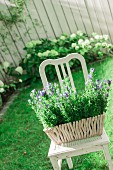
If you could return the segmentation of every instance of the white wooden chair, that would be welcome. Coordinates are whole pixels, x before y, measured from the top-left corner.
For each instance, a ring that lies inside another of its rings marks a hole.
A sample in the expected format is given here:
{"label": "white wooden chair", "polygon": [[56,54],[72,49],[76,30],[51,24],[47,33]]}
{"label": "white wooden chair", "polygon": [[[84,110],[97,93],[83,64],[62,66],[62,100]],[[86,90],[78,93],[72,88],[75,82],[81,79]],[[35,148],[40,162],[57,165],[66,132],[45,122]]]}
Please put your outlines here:
{"label": "white wooden chair", "polygon": [[[51,143],[49,151],[48,156],[50,159],[54,170],[61,170],[62,159],[66,159],[69,167],[69,169],[71,169],[73,168],[73,164],[71,158],[71,157],[80,155],[84,154],[98,151],[103,150],[104,152],[105,157],[108,163],[109,169],[109,170],[113,170],[112,162],[111,159],[108,146],[109,142],[109,139],[105,131],[106,130],[103,130],[103,134],[100,136],[98,136],[81,140],[71,142],[60,145],[55,145],[53,141],[51,141]],[[59,64],[61,67],[64,79],[67,76],[66,73],[65,69],[64,64],[66,64],[68,75],[70,79],[71,84],[74,91],[76,91],[73,80],[69,65],[69,61],[72,59],[76,59],[75,58],[79,60],[81,64],[85,80],[86,83],[88,76],[88,74],[85,60],[84,59],[81,55],[73,53],[74,54],[69,54],[69,55],[63,58],[57,59],[49,59],[42,62],[39,69],[40,74],[44,88],[46,89],[46,87],[48,83],[45,72],[45,67],[50,64],[54,65],[56,69],[57,74],[60,85],[61,87],[62,85],[62,80],[59,68]]]}

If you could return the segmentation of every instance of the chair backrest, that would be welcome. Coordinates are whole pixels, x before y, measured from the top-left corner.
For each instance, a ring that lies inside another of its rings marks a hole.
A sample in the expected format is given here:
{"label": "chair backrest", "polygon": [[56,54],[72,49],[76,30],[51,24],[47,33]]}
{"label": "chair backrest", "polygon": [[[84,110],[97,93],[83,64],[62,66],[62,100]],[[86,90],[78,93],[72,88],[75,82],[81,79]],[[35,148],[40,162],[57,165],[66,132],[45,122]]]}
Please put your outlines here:
{"label": "chair backrest", "polygon": [[[46,66],[52,64],[50,65],[54,65],[56,70],[59,82],[61,87],[62,87],[62,79],[61,74],[59,68],[60,65],[61,67],[62,73],[64,78],[68,76],[70,80],[71,84],[73,90],[76,91],[72,76],[71,71],[69,65],[69,61],[72,59],[78,59],[80,61],[82,68],[84,76],[85,82],[86,82],[88,77],[88,73],[85,60],[84,57],[79,54],[75,53],[71,53],[73,54],[70,54],[65,57],[57,59],[48,59],[44,61],[40,64],[39,71],[43,85],[45,90],[46,90],[48,82],[47,79],[45,72],[45,68]],[[66,71],[64,65],[65,64],[66,64],[67,70],[68,75],[67,76]]]}

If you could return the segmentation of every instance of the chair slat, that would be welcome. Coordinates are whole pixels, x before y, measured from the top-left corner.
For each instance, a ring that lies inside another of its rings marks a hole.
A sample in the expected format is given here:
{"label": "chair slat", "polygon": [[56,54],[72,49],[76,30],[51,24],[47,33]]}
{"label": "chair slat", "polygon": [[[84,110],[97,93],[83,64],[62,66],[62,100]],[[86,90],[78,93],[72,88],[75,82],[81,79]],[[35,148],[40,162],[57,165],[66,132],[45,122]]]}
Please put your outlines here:
{"label": "chair slat", "polygon": [[63,64],[61,64],[62,74],[63,72],[63,77],[66,78],[67,74],[66,76],[66,72]]}
{"label": "chair slat", "polygon": [[74,91],[75,93],[76,91],[73,80],[71,72],[69,65],[69,63],[66,63],[68,73],[72,87],[72,88]]}
{"label": "chair slat", "polygon": [[61,87],[62,87],[62,80],[61,76],[58,65],[55,65],[56,70],[59,82]]}

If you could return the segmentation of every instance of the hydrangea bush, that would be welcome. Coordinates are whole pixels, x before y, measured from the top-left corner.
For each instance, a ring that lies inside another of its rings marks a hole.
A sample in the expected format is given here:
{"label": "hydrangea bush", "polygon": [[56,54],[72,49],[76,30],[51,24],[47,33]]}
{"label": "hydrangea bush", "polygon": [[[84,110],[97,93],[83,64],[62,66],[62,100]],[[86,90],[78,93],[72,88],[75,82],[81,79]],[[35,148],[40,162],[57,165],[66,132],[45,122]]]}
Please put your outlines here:
{"label": "hydrangea bush", "polygon": [[[108,35],[99,35],[95,33],[93,33],[89,36],[81,31],[77,31],[77,32],[70,35],[64,34],[57,38],[53,40],[46,39],[42,39],[35,41],[31,41],[27,43],[24,49],[27,53],[25,57],[20,63],[20,66],[26,71],[26,75],[27,79],[30,78],[35,81],[36,79],[40,77],[39,72],[39,66],[41,62],[47,59],[54,59],[64,57],[69,54],[72,53],[78,53],[84,56],[85,59],[87,63],[92,62],[99,59],[112,55],[113,49],[113,45],[110,43]],[[51,65],[46,68],[46,72],[49,78],[53,79],[55,77],[56,73],[52,66],[53,65]],[[73,61],[70,61],[70,65],[73,69],[74,68],[80,65],[79,61],[75,60],[71,60]],[[25,75],[24,78],[25,80]]]}
{"label": "hydrangea bush", "polygon": [[36,113],[37,116],[45,128],[49,127],[53,127],[57,125],[66,123],[80,120],[84,118],[92,117],[103,114],[105,110],[107,104],[107,100],[109,92],[111,82],[110,80],[106,80],[102,81],[98,80],[94,81],[93,76],[94,68],[90,69],[90,73],[88,76],[88,80],[85,85],[85,90],[81,93],[74,92],[72,89],[68,79],[63,80],[63,84],[61,90],[58,85],[58,84],[54,83],[54,85],[50,84],[47,85],[47,90],[37,91],[36,89],[32,90],[31,94],[30,95],[31,99],[28,100],[28,101],[32,108]]}

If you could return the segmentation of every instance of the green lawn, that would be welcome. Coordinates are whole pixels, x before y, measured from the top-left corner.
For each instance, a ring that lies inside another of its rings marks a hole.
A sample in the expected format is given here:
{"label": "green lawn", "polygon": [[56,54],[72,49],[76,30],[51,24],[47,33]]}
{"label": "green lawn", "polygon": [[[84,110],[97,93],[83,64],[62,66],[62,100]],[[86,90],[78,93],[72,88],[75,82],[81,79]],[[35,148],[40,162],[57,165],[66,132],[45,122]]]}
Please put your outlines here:
{"label": "green lawn", "polygon": [[[31,90],[37,87],[42,89],[42,85],[39,81],[27,89],[21,90],[18,96],[11,105],[7,111],[5,115],[1,124],[0,133],[1,134],[0,139],[0,149],[1,147],[0,156],[0,170],[52,170],[51,164],[47,155],[50,143],[50,141],[46,135],[43,131],[43,127],[37,119],[35,113],[31,109],[27,101],[29,98],[29,94]],[[73,158],[74,170],[108,170],[108,168],[102,152],[97,152],[99,153],[94,153],[76,157]],[[105,79],[113,79],[113,58],[109,58],[105,60],[105,61],[88,66],[89,68],[94,66],[95,70],[96,78]],[[109,134],[111,144],[109,145],[111,155],[113,161],[113,89],[110,93],[110,99],[106,116],[105,126],[108,136]],[[73,73],[73,75],[77,89],[80,90],[83,88],[83,79],[81,69],[80,71]],[[63,170],[68,170],[67,164],[64,159],[62,167]]]}

